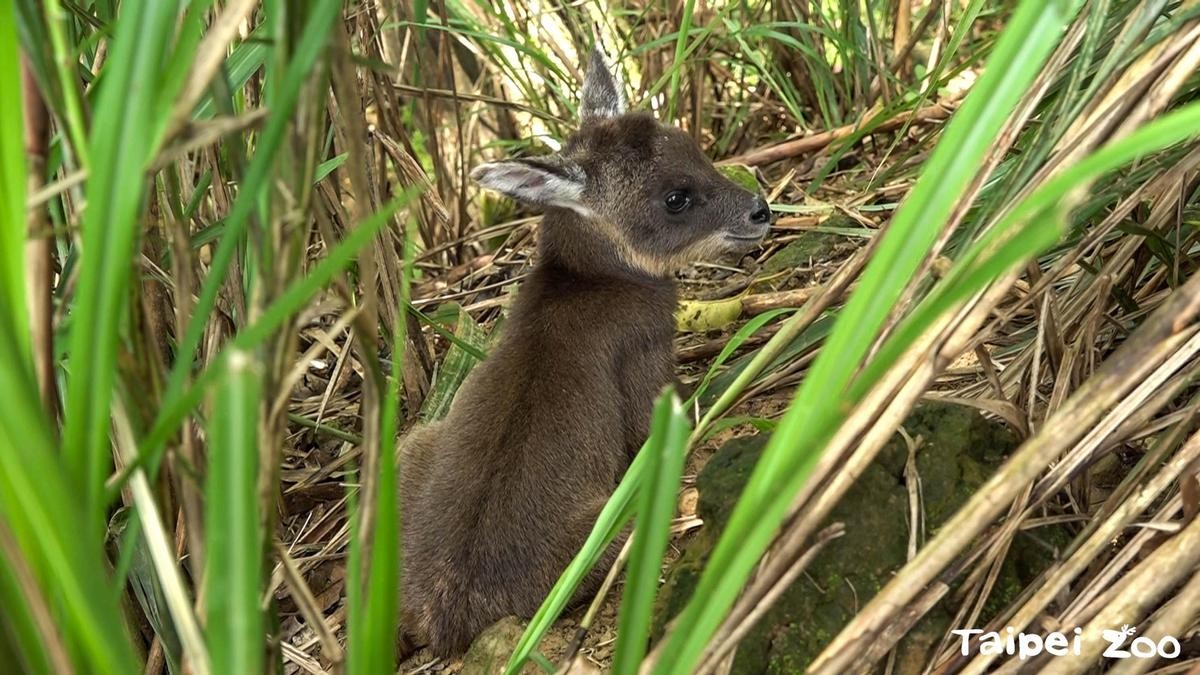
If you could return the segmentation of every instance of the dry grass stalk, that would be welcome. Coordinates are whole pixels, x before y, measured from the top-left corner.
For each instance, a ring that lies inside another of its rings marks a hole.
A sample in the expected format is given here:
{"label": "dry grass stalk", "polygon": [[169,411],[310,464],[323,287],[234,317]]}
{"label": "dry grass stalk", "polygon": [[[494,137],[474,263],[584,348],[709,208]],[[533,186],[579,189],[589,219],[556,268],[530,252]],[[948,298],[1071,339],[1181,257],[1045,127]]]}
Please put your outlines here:
{"label": "dry grass stalk", "polygon": [[1048,422],[1042,432],[1028,440],[942,529],[938,536],[877,595],[826,649],[811,669],[818,673],[835,673],[852,664],[868,642],[874,640],[894,612],[904,607],[971,541],[979,536],[1028,483],[1042,472],[1045,467],[1083,438],[1084,430],[1090,429],[1139,382],[1154,372],[1163,378],[1179,367],[1179,362],[1170,369],[1171,357],[1191,356],[1200,346],[1194,339],[1195,330],[1189,324],[1200,310],[1200,277],[1192,279],[1165,302],[1116,353],[1112,355]]}

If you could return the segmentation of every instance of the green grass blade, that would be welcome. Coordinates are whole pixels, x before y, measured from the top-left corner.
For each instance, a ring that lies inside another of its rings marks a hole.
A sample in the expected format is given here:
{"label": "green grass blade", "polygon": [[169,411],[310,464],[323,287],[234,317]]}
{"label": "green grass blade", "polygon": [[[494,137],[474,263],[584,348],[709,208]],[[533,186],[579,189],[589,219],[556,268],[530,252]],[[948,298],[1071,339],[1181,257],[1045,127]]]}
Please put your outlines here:
{"label": "green grass blade", "polygon": [[[338,274],[349,266],[360,248],[366,245],[389,221],[393,214],[420,193],[417,189],[412,189],[397,197],[355,228],[309,271],[308,275],[296,281],[274,300],[254,323],[241,330],[233,339],[227,349],[251,350],[260,345],[305,305]],[[182,422],[186,415],[199,403],[206,389],[215,379],[225,356],[223,351],[214,364],[199,374],[188,387],[164,403],[150,431],[141,442],[137,465],[130,465],[109,489],[116,491],[136,466],[156,467],[166,440]]]}
{"label": "green grass blade", "polygon": [[343,153],[321,163],[317,167],[316,174],[312,183],[318,183],[343,164],[348,157],[350,153]]}
{"label": "green grass blade", "polygon": [[411,301],[405,304],[407,310],[411,313],[422,323],[429,326],[435,333],[449,342],[453,347],[458,349],[477,362],[486,358],[486,354],[483,349],[460,337],[450,330],[441,325],[439,321],[429,316],[413,305]]}
{"label": "green grass blade", "polygon": [[[40,632],[28,598],[29,593],[41,594],[41,588],[29,588],[15,571],[18,561],[10,560],[4,555],[0,555],[0,605],[6,609],[0,613],[0,658],[17,672],[32,675],[50,675],[55,672],[47,652],[49,648]],[[7,538],[4,523],[0,521],[0,538]]]}
{"label": "green grass blade", "polygon": [[921,179],[898,211],[827,342],[761,457],[693,594],[662,649],[654,673],[689,673],[781,524],[792,496],[803,484],[819,457],[819,451],[844,413],[845,391],[857,363],[861,362],[895,302],[931,246],[1007,118],[1042,67],[1080,3],[1075,1],[1045,2],[1027,0],[1018,7],[989,60],[1002,66],[985,70],[928,160]]}
{"label": "green grass blade", "polygon": [[685,0],[683,7],[676,40],[674,57],[670,71],[670,81],[667,104],[666,121],[675,120],[676,103],[680,98],[680,91],[681,73],[686,63],[687,43],[687,38],[691,27],[695,4],[695,0]]}
{"label": "green grass blade", "polygon": [[[71,142],[71,149],[80,167],[87,169],[91,166],[90,156],[95,152],[87,140],[87,129],[84,123],[83,110],[75,71],[78,67],[77,55],[66,44],[65,28],[66,16],[58,0],[48,0],[43,6],[45,21],[46,35],[49,39],[53,56],[53,65],[62,97],[62,116],[66,123],[66,130]],[[163,10],[169,12],[171,8],[168,3],[161,3]],[[106,67],[105,72],[109,72],[110,68]],[[156,67],[155,63],[147,66]]]}
{"label": "green grass blade", "polygon": [[[452,343],[443,360],[435,381],[421,406],[420,415],[421,420],[427,423],[439,420],[447,414],[458,389],[469,373],[480,359]],[[446,309],[454,315],[456,337],[462,342],[482,350],[487,348],[488,333],[476,323],[474,319],[456,303],[447,303],[451,305]]]}
{"label": "green grass blade", "polygon": [[[347,671],[350,675],[370,675],[394,670],[400,576],[400,517],[397,490],[398,478],[394,440],[396,436],[398,407],[407,335],[407,322],[403,313],[399,313],[393,329],[393,363],[381,404],[379,467],[376,476],[375,504],[358,503],[360,519],[363,515],[362,509],[371,507],[374,521],[367,579],[360,579],[362,555],[356,522],[348,571],[349,601]],[[406,303],[409,298],[415,248],[413,234],[415,224],[411,219],[405,229],[403,273],[401,280],[401,302]]]}
{"label": "green grass blade", "polygon": [[313,7],[278,88],[273,88],[276,97],[265,127],[230,213],[226,219],[224,231],[213,257],[208,274],[203,283],[191,318],[180,341],[164,395],[164,406],[153,427],[161,432],[155,436],[153,443],[142,448],[138,455],[156,457],[166,436],[176,428],[163,429],[163,411],[175,410],[192,367],[192,361],[223,283],[245,232],[250,217],[270,186],[269,179],[276,152],[281,145],[302,87],[323,49],[334,21],[342,6],[335,0],[324,0]]}
{"label": "green grass blade", "polygon": [[261,606],[264,542],[258,506],[257,486],[259,459],[257,428],[261,405],[262,377],[250,353],[232,349],[225,359],[212,400],[213,412],[209,422],[208,473],[205,488],[205,598],[207,610],[206,637],[214,673],[257,673],[263,671],[265,629]]}
{"label": "green grass blade", "polygon": [[162,581],[157,575],[147,538],[142,531],[139,515],[127,511],[110,523],[112,536],[120,538],[120,553],[115,566],[114,579],[123,586],[127,583],[149,625],[158,639],[162,648],[168,672],[174,675],[182,672],[181,665],[185,658],[179,632],[174,623]]}
{"label": "green grass blade", "polygon": [[[732,335],[721,351],[711,364],[700,382],[689,397],[685,406],[689,407],[695,401],[702,400],[710,385],[721,371],[721,367],[737,349],[769,322],[783,314],[796,312],[797,310],[789,308],[784,308],[767,311],[754,317]],[[744,387],[724,395],[731,398],[741,391]]]}
{"label": "green grass blade", "polygon": [[708,408],[704,418],[714,418],[728,409],[742,392],[779,367],[797,358],[805,352],[815,348],[827,338],[838,315],[835,310],[828,310],[805,327],[805,317],[801,314],[794,314],[782,323],[777,333],[763,346],[734,360],[725,370],[714,377],[704,393],[697,401]]}
{"label": "green grass blade", "polygon": [[[42,18],[44,3],[37,0],[16,0],[6,3],[15,14],[16,29],[19,40],[16,44],[39,82],[53,82],[53,57],[50,46],[50,40],[46,27]],[[63,110],[58,91],[50,85],[42,94],[51,108],[55,110]],[[15,83],[19,80],[4,80]]]}
{"label": "green grass blade", "polygon": [[0,5],[0,81],[5,92],[6,105],[0,106],[0,319],[18,328],[14,336],[18,344],[18,353],[13,355],[28,361],[30,354],[27,311],[25,301],[24,258],[24,245],[26,233],[25,210],[26,171],[23,132],[20,53],[17,38],[15,7],[11,2]]}
{"label": "green grass blade", "polygon": [[983,289],[991,281],[1055,242],[1065,233],[1066,216],[1054,208],[1072,191],[1135,160],[1200,134],[1200,104],[1193,103],[1150,122],[1121,139],[1102,148],[1059,173],[1010,210],[999,222],[969,248],[946,276],[917,306],[884,344],[852,388],[852,397],[861,396],[920,334],[928,326],[956,303]]}
{"label": "green grass blade", "polygon": [[98,528],[62,526],[66,523],[81,523],[84,513],[74,485],[70,484],[55,450],[50,425],[39,403],[37,386],[26,364],[15,357],[16,349],[10,326],[0,324],[0,399],[6,400],[6,414],[0,417],[0,517],[10,529],[24,559],[37,576],[43,593],[58,609],[57,623],[80,667],[86,667],[90,672],[120,675],[138,671],[115,594],[98,561],[103,559],[103,549]]}
{"label": "green grass blade", "polygon": [[173,47],[168,54],[164,54],[161,75],[157,88],[158,108],[155,120],[158,125],[153,129],[154,148],[159,148],[164,139],[173,109],[195,60],[197,48],[206,26],[205,19],[213,0],[190,0],[184,4],[185,8],[180,23],[177,38]]}
{"label": "green grass blade", "polygon": [[670,536],[670,523],[675,513],[679,484],[683,469],[690,429],[680,400],[671,392],[664,392],[657,402],[652,423],[652,430],[645,452],[648,458],[639,495],[636,528],[631,545],[628,573],[618,619],[618,635],[612,668],[614,673],[636,673],[645,654],[651,622],[652,609],[662,571],[663,558]]}
{"label": "green grass blade", "polygon": [[571,599],[579,585],[597,562],[605,549],[629,521],[632,515],[632,502],[642,482],[648,455],[643,451],[648,447],[644,444],[597,519],[596,523],[584,544],[555,584],[530,622],[518,643],[504,671],[505,675],[516,675]]}
{"label": "green grass blade", "polygon": [[83,247],[70,334],[69,377],[63,434],[68,475],[86,506],[82,527],[99,529],[104,523],[103,484],[110,466],[109,409],[115,379],[118,341],[137,252],[145,172],[151,160],[152,140],[147,131],[156,127],[157,89],[161,63],[176,22],[175,3],[131,0],[123,4],[99,96],[90,141],[92,163],[86,189],[88,204],[83,220]]}
{"label": "green grass blade", "polygon": [[[229,80],[230,89],[235,92],[240,90],[263,65],[270,52],[270,46],[261,41],[261,37],[256,30],[243,42],[234,47],[231,53],[225,62],[226,73]],[[211,93],[207,93],[201,100],[194,112],[194,119],[206,119],[212,117],[216,111],[216,106]]]}

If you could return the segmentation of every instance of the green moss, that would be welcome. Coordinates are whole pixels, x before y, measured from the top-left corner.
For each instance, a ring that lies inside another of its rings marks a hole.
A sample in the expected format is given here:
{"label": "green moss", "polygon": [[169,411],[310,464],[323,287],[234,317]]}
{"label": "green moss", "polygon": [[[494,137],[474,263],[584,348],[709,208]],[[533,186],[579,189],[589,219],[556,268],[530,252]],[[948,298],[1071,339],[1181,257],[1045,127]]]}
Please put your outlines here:
{"label": "green moss", "polygon": [[771,256],[763,265],[763,273],[767,275],[779,273],[807,265],[813,260],[820,260],[830,255],[835,249],[838,243],[842,238],[835,234],[811,231],[801,233],[798,237]]}
{"label": "green moss", "polygon": [[[769,275],[787,271],[808,265],[813,261],[820,261],[829,258],[846,239],[843,235],[818,231],[804,231],[780,250],[774,253],[763,265],[763,273]],[[824,221],[823,225],[830,227],[861,227],[855,222],[843,213],[835,213]]]}
{"label": "green moss", "polygon": [[[827,523],[844,522],[846,535],[828,544],[739,646],[732,673],[799,673],[906,561],[909,535],[908,496],[904,474],[909,445],[898,434],[880,453],[832,512]],[[972,408],[930,402],[917,408],[903,426],[912,438],[921,438],[916,461],[921,480],[928,531],[940,526],[986,480],[1018,443],[1004,426],[988,421]],[[663,624],[685,606],[710,552],[768,437],[761,435],[731,440],[712,457],[697,480],[700,496],[698,510],[706,525],[688,545],[668,576],[656,610],[656,638],[661,636]],[[987,609],[995,612],[1051,561],[1055,547],[1061,548],[1068,540],[1065,532],[1059,532],[1052,544],[1029,542],[1023,533],[1014,544]],[[952,618],[949,610],[939,604],[920,621],[899,646],[897,672],[911,672],[928,658]]]}
{"label": "green moss", "polygon": [[509,656],[515,648],[523,633],[525,627],[514,617],[505,617],[486,629],[476,638],[463,658],[460,675],[487,675],[502,672]]}

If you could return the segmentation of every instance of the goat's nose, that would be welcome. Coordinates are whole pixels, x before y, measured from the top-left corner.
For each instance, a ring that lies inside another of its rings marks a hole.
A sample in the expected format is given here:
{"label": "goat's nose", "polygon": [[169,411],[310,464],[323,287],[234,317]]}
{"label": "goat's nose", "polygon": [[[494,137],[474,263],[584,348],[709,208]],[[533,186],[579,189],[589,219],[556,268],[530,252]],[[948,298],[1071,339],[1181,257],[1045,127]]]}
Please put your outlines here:
{"label": "goat's nose", "polygon": [[772,219],[772,214],[766,201],[760,197],[756,197],[755,202],[753,205],[754,209],[750,214],[749,219],[752,224],[759,225],[769,224]]}

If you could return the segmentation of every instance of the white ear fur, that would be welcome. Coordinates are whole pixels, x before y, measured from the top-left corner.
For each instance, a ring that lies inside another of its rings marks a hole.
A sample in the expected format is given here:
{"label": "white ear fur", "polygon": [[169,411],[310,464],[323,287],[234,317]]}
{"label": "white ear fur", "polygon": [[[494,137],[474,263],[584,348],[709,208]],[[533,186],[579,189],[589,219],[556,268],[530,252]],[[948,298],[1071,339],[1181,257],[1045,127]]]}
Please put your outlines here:
{"label": "white ear fur", "polygon": [[560,158],[541,159],[519,159],[488,163],[475,167],[471,172],[471,178],[483,186],[498,191],[514,199],[535,205],[560,207],[571,209],[588,218],[593,214],[582,202],[585,178],[581,168]]}
{"label": "white ear fur", "polygon": [[596,45],[591,52],[589,66],[584,80],[581,98],[580,115],[582,121],[618,116],[624,114],[628,107],[624,92],[624,84],[617,75],[615,70],[610,67],[603,53]]}

